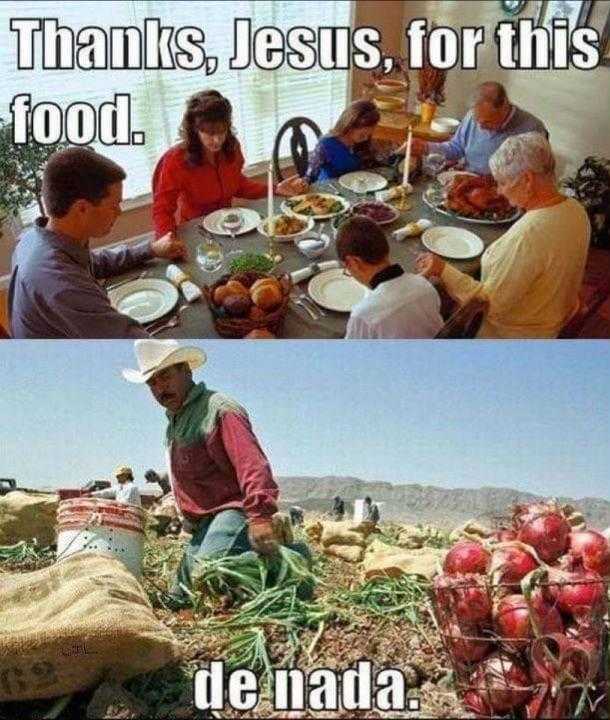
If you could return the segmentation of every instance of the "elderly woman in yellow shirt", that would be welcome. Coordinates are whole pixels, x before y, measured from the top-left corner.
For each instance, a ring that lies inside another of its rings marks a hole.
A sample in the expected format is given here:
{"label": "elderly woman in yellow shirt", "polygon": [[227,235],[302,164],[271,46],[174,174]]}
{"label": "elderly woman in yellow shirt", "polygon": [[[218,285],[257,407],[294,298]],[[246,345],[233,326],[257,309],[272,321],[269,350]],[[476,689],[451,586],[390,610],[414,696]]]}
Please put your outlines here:
{"label": "elderly woman in yellow shirt", "polygon": [[577,308],[579,292],[583,278],[590,237],[590,225],[586,212],[579,202],[560,193],[555,180],[555,161],[550,145],[543,135],[532,132],[508,138],[490,158],[490,167],[499,190],[513,206],[525,209],[525,214],[503,235],[484,252],[481,259],[481,281],[477,281],[453,268],[437,256],[429,253],[418,257],[418,270],[425,276],[438,278],[449,294],[463,305],[475,296],[488,300],[489,308],[477,336],[481,338],[554,338]]}

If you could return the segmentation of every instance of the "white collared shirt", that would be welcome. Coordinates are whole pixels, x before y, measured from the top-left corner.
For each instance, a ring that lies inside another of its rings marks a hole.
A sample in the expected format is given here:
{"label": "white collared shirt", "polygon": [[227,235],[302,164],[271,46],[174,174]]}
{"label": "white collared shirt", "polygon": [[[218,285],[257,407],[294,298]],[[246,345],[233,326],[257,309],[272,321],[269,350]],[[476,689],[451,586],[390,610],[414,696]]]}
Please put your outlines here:
{"label": "white collared shirt", "polygon": [[118,484],[113,488],[98,491],[91,493],[92,496],[115,500],[121,503],[131,505],[141,506],[141,499],[138,487],[136,486],[134,482],[127,482],[123,484]]}
{"label": "white collared shirt", "polygon": [[443,325],[443,320],[440,314],[440,297],[430,282],[421,276],[406,272],[398,277],[382,282],[352,308],[345,337],[349,339],[380,339],[433,338]]}

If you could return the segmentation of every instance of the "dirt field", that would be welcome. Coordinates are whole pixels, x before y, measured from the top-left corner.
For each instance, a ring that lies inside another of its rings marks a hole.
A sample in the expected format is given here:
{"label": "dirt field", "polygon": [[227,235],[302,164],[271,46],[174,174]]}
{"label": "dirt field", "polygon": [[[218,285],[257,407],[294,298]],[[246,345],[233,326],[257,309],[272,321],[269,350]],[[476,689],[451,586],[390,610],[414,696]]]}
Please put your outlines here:
{"label": "dirt field", "polygon": [[[421,699],[419,712],[400,713],[362,712],[359,717],[465,718],[471,716],[463,712],[451,688],[448,666],[427,602],[384,615],[365,604],[360,605],[341,600],[343,591],[355,590],[363,585],[360,566],[322,555],[314,544],[314,571],[319,583],[311,603],[322,608],[336,608],[322,626],[299,629],[298,634],[290,637],[285,627],[268,624],[263,629],[269,661],[275,667],[295,666],[306,672],[318,667],[343,670],[363,659],[371,660],[376,671],[385,667],[401,668],[410,688],[409,695]],[[159,619],[173,631],[183,647],[184,657],[180,665],[135,678],[124,685],[142,704],[148,718],[195,718],[212,716],[193,710],[191,677],[195,669],[217,659],[229,659],[238,630],[211,629],[207,626],[211,618],[231,618],[238,609],[221,602],[212,607],[207,605],[197,612],[184,610],[176,613],[164,608],[159,599],[167,588],[181,554],[182,542],[175,538],[148,539],[145,557],[144,584]],[[29,703],[0,703],[0,718],[29,719],[51,717],[67,720],[87,717],[86,710],[93,692],[75,694],[62,708],[52,700]],[[287,717],[286,711],[274,712],[268,696],[264,696],[255,710],[248,713],[223,712],[222,717],[262,718]],[[53,555],[47,555],[15,564],[6,561],[0,565],[0,578],[2,572],[24,572],[52,563]],[[323,712],[291,711],[291,718],[337,718],[358,717],[358,713],[342,711]],[[108,710],[107,717],[128,718],[138,716],[119,707]],[[54,706],[57,714],[48,714]]]}

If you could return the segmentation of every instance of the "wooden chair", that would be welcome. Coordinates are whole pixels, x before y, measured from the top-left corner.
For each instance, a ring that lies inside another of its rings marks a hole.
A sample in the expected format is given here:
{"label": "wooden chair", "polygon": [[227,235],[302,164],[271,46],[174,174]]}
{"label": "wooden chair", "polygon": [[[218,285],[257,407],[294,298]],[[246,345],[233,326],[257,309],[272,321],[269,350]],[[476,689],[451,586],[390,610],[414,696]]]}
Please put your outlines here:
{"label": "wooden chair", "polygon": [[309,152],[307,144],[307,139],[303,131],[302,126],[309,127],[318,139],[322,134],[316,123],[306,117],[298,116],[290,119],[283,124],[276,136],[272,156],[272,160],[275,176],[278,181],[285,179],[279,164],[279,153],[281,144],[283,137],[288,131],[292,130],[292,134],[290,137],[290,147],[292,162],[297,174],[302,177],[305,173],[307,169],[309,161]]}
{"label": "wooden chair", "polygon": [[476,337],[488,308],[488,301],[475,297],[468,302],[463,306],[459,307],[446,321],[435,337],[439,339],[471,339]]}
{"label": "wooden chair", "polygon": [[580,337],[582,331],[589,320],[594,317],[601,307],[610,297],[610,277],[599,278],[598,282],[591,284],[584,284],[579,297],[579,307],[576,313],[569,319],[560,332],[558,337],[562,339],[574,339]]}

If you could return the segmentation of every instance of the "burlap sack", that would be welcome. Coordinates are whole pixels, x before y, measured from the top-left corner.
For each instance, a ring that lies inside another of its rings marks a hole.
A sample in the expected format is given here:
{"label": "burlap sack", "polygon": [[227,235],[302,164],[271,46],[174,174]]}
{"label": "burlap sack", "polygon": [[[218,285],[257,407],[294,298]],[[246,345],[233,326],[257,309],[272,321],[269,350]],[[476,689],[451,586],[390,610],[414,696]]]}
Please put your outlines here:
{"label": "burlap sack", "polygon": [[374,524],[367,522],[355,523],[351,521],[327,521],[322,524],[321,542],[323,546],[336,545],[353,545],[363,547],[366,543],[366,538],[375,528]]}
{"label": "burlap sack", "polygon": [[357,563],[362,560],[364,553],[364,548],[357,545],[329,545],[323,547],[323,553],[326,555],[336,557],[351,563]]}
{"label": "burlap sack", "polygon": [[146,595],[138,582],[118,559],[107,554],[86,552],[74,555],[52,566],[31,573],[2,575],[0,581],[0,657],[2,661],[0,676],[0,702],[49,698],[84,690],[105,681],[121,682],[135,675],[154,670],[179,659],[179,647],[170,631],[156,619]]}
{"label": "burlap sack", "polygon": [[294,543],[294,537],[292,523],[290,517],[287,513],[278,512],[272,516],[272,527],[275,538],[281,545],[290,545]]}
{"label": "burlap sack", "polygon": [[35,538],[39,546],[43,547],[55,544],[56,540],[56,515],[59,502],[59,497],[55,494],[31,494],[16,490],[0,497],[0,545],[12,545],[21,541],[31,541]]}
{"label": "burlap sack", "polygon": [[319,542],[321,538],[323,525],[321,521],[317,520],[313,522],[305,522],[305,532],[309,540],[315,542]]}
{"label": "burlap sack", "polygon": [[179,519],[179,515],[173,493],[168,493],[161,498],[151,509],[151,515],[156,518],[167,518],[171,520]]}
{"label": "burlap sack", "polygon": [[398,536],[397,541],[398,546],[409,549],[419,548],[422,547],[427,537],[420,527],[411,525],[404,525]]}
{"label": "burlap sack", "polygon": [[455,542],[461,539],[471,540],[479,542],[492,536],[493,532],[492,530],[484,526],[474,519],[470,519],[454,529],[450,534],[449,539],[451,542]]}
{"label": "burlap sack", "polygon": [[380,576],[396,577],[405,574],[418,574],[430,580],[436,573],[438,565],[443,554],[443,550],[433,548],[407,549],[389,545],[375,539],[367,549],[363,559],[363,568],[365,579]]}

